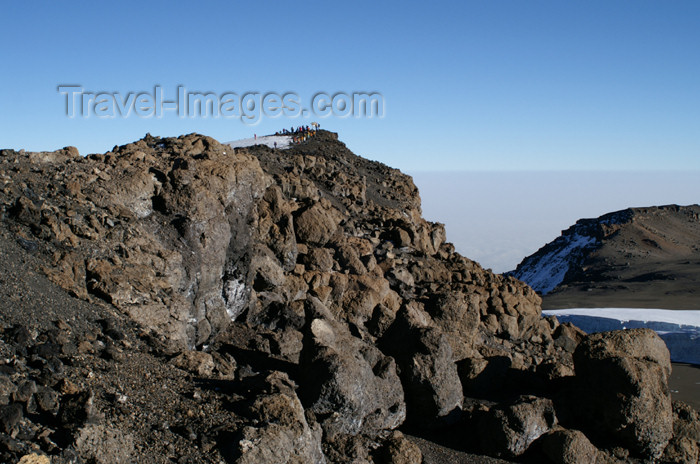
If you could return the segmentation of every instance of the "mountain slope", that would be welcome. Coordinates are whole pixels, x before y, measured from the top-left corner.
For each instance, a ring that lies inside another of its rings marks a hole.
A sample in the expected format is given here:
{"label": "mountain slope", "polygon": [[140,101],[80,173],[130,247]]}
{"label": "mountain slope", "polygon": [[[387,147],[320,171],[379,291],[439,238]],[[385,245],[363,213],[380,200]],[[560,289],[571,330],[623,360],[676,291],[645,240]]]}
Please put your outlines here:
{"label": "mountain slope", "polygon": [[543,304],[545,308],[588,307],[637,307],[679,309],[700,309],[700,207],[696,205],[688,206],[669,205],[660,207],[632,208],[604,215],[596,219],[583,219],[562,233],[562,235],[525,259],[509,274],[529,284],[537,291],[544,295]]}

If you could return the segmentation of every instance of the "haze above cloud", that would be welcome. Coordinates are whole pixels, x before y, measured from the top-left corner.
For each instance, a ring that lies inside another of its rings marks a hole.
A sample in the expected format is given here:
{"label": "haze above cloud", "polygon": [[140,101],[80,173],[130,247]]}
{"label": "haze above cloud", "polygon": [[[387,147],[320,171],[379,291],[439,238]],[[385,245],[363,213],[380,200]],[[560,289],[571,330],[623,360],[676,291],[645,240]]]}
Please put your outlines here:
{"label": "haze above cloud", "polygon": [[460,253],[497,272],[512,270],[525,257],[535,252],[581,218],[594,218],[609,212],[627,208],[668,204],[694,204],[700,202],[700,171],[681,172],[666,171],[656,172],[624,171],[615,172],[541,171],[537,172],[418,172],[412,173],[421,195],[424,216],[429,220],[446,223],[447,240],[453,242]]}

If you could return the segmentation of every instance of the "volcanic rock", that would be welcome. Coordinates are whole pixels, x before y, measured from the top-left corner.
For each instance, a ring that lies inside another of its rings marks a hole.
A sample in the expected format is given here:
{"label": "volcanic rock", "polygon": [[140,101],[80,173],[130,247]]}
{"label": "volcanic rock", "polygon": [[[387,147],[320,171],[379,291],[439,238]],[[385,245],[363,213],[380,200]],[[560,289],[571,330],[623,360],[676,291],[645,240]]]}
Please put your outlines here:
{"label": "volcanic rock", "polygon": [[406,413],[403,391],[394,360],[384,355],[375,347],[353,336],[337,323],[319,318],[312,320],[301,357],[302,367],[301,376],[305,402],[323,426],[326,437],[331,439],[337,435],[355,435],[359,433],[374,436],[381,431],[394,429],[404,421]]}
{"label": "volcanic rock", "polygon": [[583,433],[577,430],[559,429],[550,432],[540,438],[539,442],[545,455],[555,464],[594,464],[597,462],[599,453],[597,449],[588,439]]}
{"label": "volcanic rock", "polygon": [[587,430],[602,440],[614,440],[637,452],[656,459],[662,454],[673,433],[673,413],[668,383],[671,367],[669,354],[665,345],[656,333],[648,329],[635,329],[625,331],[607,332],[588,335],[575,350],[574,359],[579,396],[576,400],[581,416],[585,418]]}
{"label": "volcanic rock", "polygon": [[[0,444],[0,462],[14,462],[42,452],[55,463],[120,461],[209,463],[257,462],[340,463],[421,462],[420,453],[401,429],[470,451],[526,459],[548,449],[556,461],[585,446],[584,436],[547,435],[558,417],[568,430],[580,430],[599,448],[600,456],[633,462],[642,454],[656,457],[670,438],[664,459],[693,459],[697,418],[679,407],[671,420],[661,394],[666,367],[648,333],[624,334],[630,353],[598,355],[591,351],[595,343],[572,326],[541,316],[539,295],[517,279],[493,274],[455,251],[445,240],[444,226],[421,218],[420,198],[411,178],[385,165],[356,156],[332,133],[320,130],[310,140],[279,151],[261,145],[238,150],[196,133],[168,139],[152,136],[84,158],[71,149],[37,153],[0,150]],[[607,407],[628,427],[599,435],[596,420],[560,398],[567,393],[601,417]],[[599,365],[606,366],[606,381],[600,380]],[[575,376],[572,353],[578,354]]]}
{"label": "volcanic rock", "polygon": [[479,423],[479,436],[483,449],[492,455],[499,456],[516,457],[522,455],[534,441],[551,430],[557,422],[552,401],[544,398],[526,397],[517,400],[514,404],[495,407],[485,413]]}

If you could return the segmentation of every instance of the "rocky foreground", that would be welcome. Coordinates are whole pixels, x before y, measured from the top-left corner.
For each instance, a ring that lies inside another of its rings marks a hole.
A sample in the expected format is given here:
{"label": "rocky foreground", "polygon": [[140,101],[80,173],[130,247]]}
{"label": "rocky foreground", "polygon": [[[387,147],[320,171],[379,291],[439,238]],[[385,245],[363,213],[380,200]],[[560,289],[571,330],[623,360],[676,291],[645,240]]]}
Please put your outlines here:
{"label": "rocky foreground", "polygon": [[28,463],[170,463],[421,463],[421,450],[403,431],[467,452],[518,462],[585,463],[656,462],[697,463],[700,420],[696,411],[669,398],[668,380],[671,370],[667,348],[652,330],[636,330],[587,336],[572,325],[541,317],[539,296],[521,281],[493,274],[454,252],[441,225],[422,220],[418,192],[410,177],[381,164],[355,156],[330,132],[320,131],[312,140],[284,151],[257,147],[237,150],[197,134],[165,139],[149,136],[101,155],[82,157],[72,148],[42,153],[0,151],[0,263],[3,269],[0,308],[0,461]]}

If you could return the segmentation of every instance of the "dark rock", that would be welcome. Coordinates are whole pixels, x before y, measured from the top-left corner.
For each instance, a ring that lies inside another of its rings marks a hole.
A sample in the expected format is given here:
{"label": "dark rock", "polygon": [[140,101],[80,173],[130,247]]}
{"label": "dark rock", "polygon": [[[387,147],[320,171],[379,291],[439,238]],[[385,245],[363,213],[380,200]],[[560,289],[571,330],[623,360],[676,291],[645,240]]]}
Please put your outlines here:
{"label": "dark rock", "polygon": [[566,322],[559,325],[555,330],[553,334],[554,345],[563,349],[568,352],[573,353],[578,345],[585,336],[585,332],[570,323]]}
{"label": "dark rock", "polygon": [[21,237],[20,236],[17,240],[19,245],[30,253],[35,251],[39,248],[38,242],[32,240],[28,240]]}
{"label": "dark rock", "polygon": [[25,403],[29,401],[33,394],[37,393],[37,387],[35,382],[31,380],[26,380],[19,384],[16,391],[13,394],[13,400],[16,402]]}
{"label": "dark rock", "polygon": [[106,319],[98,321],[102,326],[103,333],[114,341],[120,341],[125,339],[124,332],[115,325],[113,321]]}
{"label": "dark rock", "polygon": [[385,356],[375,347],[353,336],[340,324],[325,319],[314,319],[310,326],[300,360],[301,383],[303,388],[303,399],[322,425],[326,436],[363,434],[373,436],[383,430],[395,429],[404,421],[406,412],[402,388],[393,359]]}
{"label": "dark rock", "polygon": [[23,409],[21,405],[17,403],[13,403],[8,405],[0,407],[0,426],[5,433],[10,434],[13,430],[23,418]]}
{"label": "dark rock", "polygon": [[544,435],[538,441],[545,455],[555,464],[596,464],[599,453],[597,449],[588,439],[583,433],[577,430],[558,429]]}
{"label": "dark rock", "polygon": [[37,392],[35,395],[36,401],[38,406],[41,411],[52,414],[56,414],[58,412],[60,404],[59,403],[59,394],[55,391],[49,388],[45,387],[39,387]]}
{"label": "dark rock", "polygon": [[123,362],[125,359],[125,355],[123,351],[111,342],[108,342],[102,352],[102,356],[106,359],[111,360],[117,362]]}
{"label": "dark rock", "polygon": [[22,326],[18,326],[13,328],[10,332],[10,336],[14,344],[15,349],[17,353],[23,356],[27,356],[27,349],[34,344],[34,338],[26,327]]}
{"label": "dark rock", "polygon": [[465,396],[476,398],[494,398],[500,395],[511,386],[507,381],[508,375],[512,365],[512,360],[506,356],[494,356],[487,358],[466,358],[458,363],[458,372],[463,388]]}
{"label": "dark rock", "polygon": [[6,405],[8,404],[13,393],[17,390],[17,386],[12,382],[10,378],[4,375],[0,375],[0,405]]}
{"label": "dark rock", "polygon": [[304,410],[294,390],[294,385],[285,373],[273,372],[264,379],[264,385],[255,389],[260,393],[250,407],[249,415],[255,420],[255,425],[246,425],[235,435],[225,440],[222,445],[222,454],[231,462],[242,464],[275,464],[279,463],[320,464],[327,462],[321,448],[321,427],[317,424],[310,426],[305,417]]}
{"label": "dark rock", "polygon": [[69,395],[65,395],[61,401],[58,417],[62,424],[71,429],[79,428],[87,422],[95,421],[99,414],[94,403],[94,393],[90,391]]}
{"label": "dark rock", "polygon": [[397,464],[421,464],[423,461],[423,457],[419,447],[406,438],[400,431],[394,431],[384,443],[376,455],[375,462],[381,462]]}
{"label": "dark rock", "polygon": [[59,345],[55,343],[49,342],[45,342],[47,343],[36,344],[32,350],[33,353],[45,359],[48,359],[56,356],[61,353],[61,349]]}
{"label": "dark rock", "polygon": [[408,420],[423,427],[456,420],[460,413],[463,396],[462,388],[450,344],[447,338],[440,329],[428,326],[430,318],[424,311],[414,306],[406,306],[400,310],[394,323],[387,331],[381,342],[381,349],[395,357],[400,369],[400,375],[406,398]]}
{"label": "dark rock", "polygon": [[544,398],[524,397],[510,405],[499,405],[484,413],[478,423],[478,432],[482,448],[489,454],[495,456],[516,457],[525,453],[531,444],[540,437],[550,431],[557,422],[552,401]]}
{"label": "dark rock", "polygon": [[575,381],[578,388],[578,396],[574,406],[585,422],[584,432],[590,432],[595,438],[607,443],[616,443],[650,457],[659,458],[673,433],[673,415],[668,380],[671,370],[669,353],[664,343],[656,333],[648,329],[630,330],[600,333],[589,335],[580,343],[574,354],[574,359],[576,374]]}

